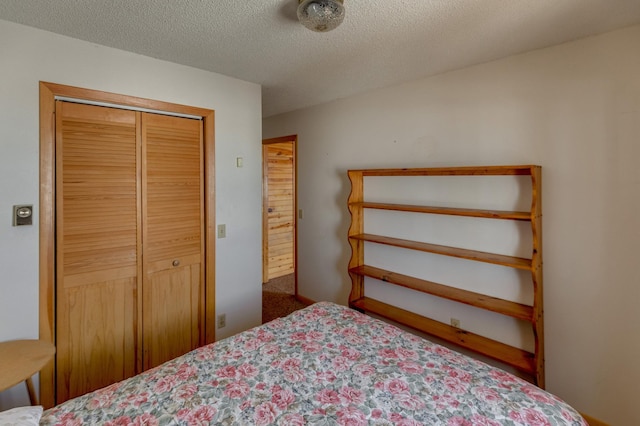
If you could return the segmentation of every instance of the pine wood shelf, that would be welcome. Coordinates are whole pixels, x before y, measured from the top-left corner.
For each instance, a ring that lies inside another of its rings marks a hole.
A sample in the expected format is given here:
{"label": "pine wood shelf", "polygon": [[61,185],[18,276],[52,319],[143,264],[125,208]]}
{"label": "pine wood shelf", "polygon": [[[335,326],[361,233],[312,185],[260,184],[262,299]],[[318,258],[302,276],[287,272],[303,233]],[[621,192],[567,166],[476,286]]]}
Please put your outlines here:
{"label": "pine wood shelf", "polygon": [[534,375],[536,370],[534,354],[511,346],[431,319],[368,297],[364,297],[351,302],[352,307],[374,314],[420,331],[502,362],[530,375]]}
{"label": "pine wood shelf", "polygon": [[476,261],[500,265],[519,269],[532,270],[532,263],[531,259],[521,258],[459,248],[432,244],[402,239],[370,234],[359,234],[348,237],[352,239],[381,244],[442,255]]}
{"label": "pine wood shelf", "polygon": [[[375,169],[349,170],[348,175],[351,182],[351,191],[348,202],[351,220],[348,236],[352,254],[349,264],[349,272],[352,282],[349,304],[352,308],[371,313],[461,346],[502,362],[530,375],[535,384],[544,388],[544,334],[543,321],[541,203],[541,167],[533,165],[505,166]],[[368,176],[384,177],[389,176],[531,176],[531,208],[527,211],[482,210],[443,206],[400,204],[368,201],[364,199],[364,179]],[[532,237],[531,258],[523,258],[441,245],[367,233],[364,224],[364,209],[373,209],[421,214],[432,214],[530,222]],[[503,266],[530,272],[533,291],[533,305],[526,305],[410,276],[365,264],[364,259],[365,243],[372,243]],[[534,350],[530,352],[463,330],[369,297],[365,296],[365,277],[378,280],[390,285],[395,285],[529,322],[532,326]]]}
{"label": "pine wood shelf", "polygon": [[530,306],[489,296],[483,294],[452,287],[426,280],[420,279],[367,265],[363,265],[349,269],[351,273],[373,278],[407,288],[465,304],[499,313],[508,316],[531,322],[533,321],[533,308]]}
{"label": "pine wood shelf", "polygon": [[351,204],[352,206],[373,209],[410,212],[460,216],[469,217],[512,220],[531,221],[531,213],[528,211],[508,211],[490,210],[470,209],[432,206],[423,206],[385,203],[361,202]]}
{"label": "pine wood shelf", "polygon": [[533,169],[540,166],[530,165],[517,165],[515,166],[475,166],[453,167],[427,168],[401,168],[379,169],[370,169],[354,170],[364,176],[496,176],[519,175],[531,175]]}

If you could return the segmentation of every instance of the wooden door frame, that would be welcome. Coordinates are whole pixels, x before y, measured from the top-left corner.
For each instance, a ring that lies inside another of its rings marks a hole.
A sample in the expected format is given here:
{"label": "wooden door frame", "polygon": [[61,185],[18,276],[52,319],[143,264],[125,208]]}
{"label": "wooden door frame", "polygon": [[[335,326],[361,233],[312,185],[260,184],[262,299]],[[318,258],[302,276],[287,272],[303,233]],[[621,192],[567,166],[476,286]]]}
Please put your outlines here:
{"label": "wooden door frame", "polygon": [[297,183],[297,143],[298,139],[297,135],[289,135],[282,137],[263,139],[262,144],[263,159],[262,198],[263,210],[262,214],[263,230],[262,244],[263,246],[263,282],[265,282],[268,275],[265,269],[268,244],[268,216],[267,212],[268,206],[268,186],[266,178],[268,174],[267,163],[265,160],[265,145],[287,142],[293,143],[293,202],[294,206],[293,217],[293,246],[294,268],[294,293],[296,298],[298,298],[298,263],[297,242],[298,238],[297,225],[298,206]]}
{"label": "wooden door frame", "polygon": [[[205,294],[205,306],[201,307],[204,317],[205,333],[205,343],[215,342],[215,185],[214,160],[215,132],[214,122],[215,114],[213,110],[82,88],[40,81],[39,85],[40,97],[39,107],[40,115],[40,178],[39,217],[39,339],[55,344],[55,199],[55,97],[64,97],[158,111],[202,117],[203,122],[205,230],[205,264],[206,269],[204,290]],[[47,409],[55,404],[55,380],[54,359],[40,371],[40,402]]]}

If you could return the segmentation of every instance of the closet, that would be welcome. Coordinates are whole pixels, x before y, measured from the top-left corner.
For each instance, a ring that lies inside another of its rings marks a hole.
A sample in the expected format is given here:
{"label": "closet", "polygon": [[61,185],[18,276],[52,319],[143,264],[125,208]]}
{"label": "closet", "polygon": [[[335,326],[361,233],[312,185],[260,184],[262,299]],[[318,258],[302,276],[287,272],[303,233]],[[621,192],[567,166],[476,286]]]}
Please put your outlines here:
{"label": "closet", "polygon": [[206,227],[205,214],[203,120],[99,106],[57,100],[55,104],[55,337],[57,352],[55,372],[56,404],[131,376],[191,350],[205,343],[205,235]]}

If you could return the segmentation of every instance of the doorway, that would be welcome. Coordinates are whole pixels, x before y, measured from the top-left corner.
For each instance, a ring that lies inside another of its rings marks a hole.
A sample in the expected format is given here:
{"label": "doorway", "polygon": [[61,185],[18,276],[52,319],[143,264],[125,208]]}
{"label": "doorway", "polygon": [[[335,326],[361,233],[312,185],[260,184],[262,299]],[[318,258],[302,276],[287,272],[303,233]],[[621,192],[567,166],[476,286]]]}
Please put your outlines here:
{"label": "doorway", "polygon": [[263,140],[263,284],[270,285],[271,289],[276,288],[284,294],[289,294],[297,298],[296,249],[297,212],[296,167],[297,135],[281,137]]}

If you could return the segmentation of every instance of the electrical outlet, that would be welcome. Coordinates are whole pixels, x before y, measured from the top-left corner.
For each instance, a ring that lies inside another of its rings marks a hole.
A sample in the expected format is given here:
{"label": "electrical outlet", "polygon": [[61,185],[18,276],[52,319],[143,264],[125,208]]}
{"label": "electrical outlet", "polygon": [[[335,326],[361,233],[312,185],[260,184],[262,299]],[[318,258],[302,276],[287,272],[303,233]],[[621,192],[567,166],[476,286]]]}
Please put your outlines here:
{"label": "electrical outlet", "polygon": [[226,325],[226,314],[221,314],[217,316],[217,326],[220,330],[220,328],[224,328]]}
{"label": "electrical outlet", "polygon": [[219,224],[217,228],[217,237],[220,238],[226,238],[226,225],[224,224]]}
{"label": "electrical outlet", "polygon": [[450,321],[451,326],[455,328],[460,328],[460,320],[455,318],[451,318]]}

